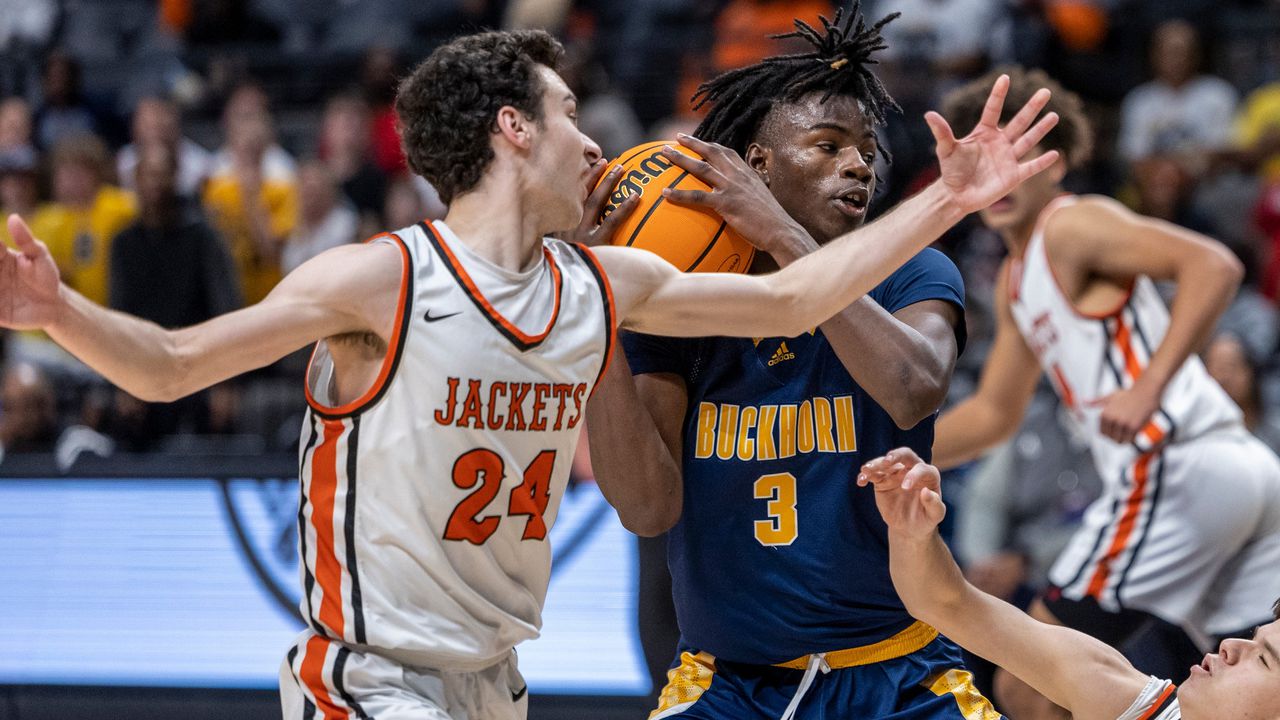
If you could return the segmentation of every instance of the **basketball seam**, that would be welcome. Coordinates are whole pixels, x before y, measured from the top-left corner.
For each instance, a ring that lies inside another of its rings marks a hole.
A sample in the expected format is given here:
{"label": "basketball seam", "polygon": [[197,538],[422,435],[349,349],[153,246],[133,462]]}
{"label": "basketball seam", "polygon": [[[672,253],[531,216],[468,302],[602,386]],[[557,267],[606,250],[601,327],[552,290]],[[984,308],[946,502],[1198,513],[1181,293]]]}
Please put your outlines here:
{"label": "basketball seam", "polygon": [[[648,220],[666,198],[660,195],[659,197],[649,209],[633,231],[626,244],[627,247],[631,247],[644,227]],[[688,171],[684,171],[667,187],[672,189],[676,188],[681,181],[690,175]]]}
{"label": "basketball seam", "polygon": [[696,268],[715,246],[723,233],[727,225],[726,221],[722,221],[719,227],[702,252],[688,268],[684,272],[689,272]]}

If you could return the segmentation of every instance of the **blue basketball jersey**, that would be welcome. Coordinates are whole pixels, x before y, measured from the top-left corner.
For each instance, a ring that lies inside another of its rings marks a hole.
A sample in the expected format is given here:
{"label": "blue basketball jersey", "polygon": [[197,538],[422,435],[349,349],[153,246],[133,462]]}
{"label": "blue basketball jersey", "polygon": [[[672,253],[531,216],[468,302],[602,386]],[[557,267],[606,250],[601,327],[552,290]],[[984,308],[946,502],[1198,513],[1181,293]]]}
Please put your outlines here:
{"label": "blue basketball jersey", "polygon": [[[806,654],[861,646],[884,640],[912,624],[890,579],[886,531],[870,489],[856,487],[860,464],[899,446],[908,446],[928,459],[933,439],[933,417],[905,431],[852,380],[820,330],[793,338],[741,339],[719,337],[687,339],[628,334],[622,339],[634,374],[672,373],[684,378],[690,397],[683,428],[683,517],[669,533],[668,559],[683,642],[725,660],[759,664],[783,663]],[[871,298],[891,313],[918,302],[937,298],[963,308],[963,282],[954,264],[940,252],[928,248],[871,291]],[[956,332],[963,347],[963,323]]]}

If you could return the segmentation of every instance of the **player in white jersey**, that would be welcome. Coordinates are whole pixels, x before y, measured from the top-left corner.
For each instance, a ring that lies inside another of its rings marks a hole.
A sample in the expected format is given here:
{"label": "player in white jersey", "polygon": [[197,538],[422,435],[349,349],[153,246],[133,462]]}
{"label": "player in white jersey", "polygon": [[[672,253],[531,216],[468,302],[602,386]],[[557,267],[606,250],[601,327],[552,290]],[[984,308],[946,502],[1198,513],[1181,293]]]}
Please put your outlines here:
{"label": "player in white jersey", "polygon": [[[1048,94],[1040,94],[1005,128],[996,127],[1008,79],[995,83],[984,120],[960,141],[936,113],[927,117],[938,144],[942,178],[874,225],[843,237],[771,276],[683,274],[653,254],[622,247],[585,248],[545,237],[555,230],[591,235],[611,182],[590,193],[602,165],[599,147],[576,128],[576,100],[554,68],[563,50],[546,32],[467,35],[441,46],[403,82],[396,103],[409,165],[433,184],[450,207],[445,222],[412,227],[322,254],[292,272],[261,303],[190,328],[170,330],[95,305],[62,284],[48,252],[16,215],[7,221],[18,250],[0,253],[0,326],[41,329],[116,385],[146,401],[168,401],[265,364],[310,343],[317,343],[307,379],[309,410],[300,453],[302,497],[299,515],[305,630],[280,669],[285,717],[523,719],[528,704],[512,646],[538,633],[551,556],[546,539],[561,500],[586,400],[609,359],[617,326],[666,335],[791,336],[817,325],[858,298],[966,214],[982,207],[1054,162],[1056,152],[1024,158],[1057,120],[1052,114],[1036,120]],[[758,180],[732,163],[727,149],[687,140],[707,158],[701,172],[719,188]],[[761,184],[750,233],[768,232],[791,222]]]}
{"label": "player in white jersey", "polygon": [[[1096,639],[1075,630],[1035,620],[1014,607],[968,584],[936,529],[947,511],[942,501],[938,467],[923,463],[910,448],[901,448],[864,465],[857,484],[874,488],[877,506],[888,526],[891,572],[896,589],[912,615],[933,626],[960,645],[1010,672],[1068,711],[1077,720],[1275,720],[1280,717],[1280,600],[1271,605],[1270,622],[1251,630],[1250,637],[1222,640],[1216,653],[1207,654],[1181,686],[1136,670],[1120,653]],[[1262,617],[1267,605],[1255,610]]]}
{"label": "player in white jersey", "polygon": [[[1091,449],[1105,489],[1050,572],[1050,587],[1031,609],[1033,616],[1083,630],[1116,647],[1132,643],[1140,627],[1142,647],[1128,646],[1139,666],[1165,675],[1187,666],[1170,658],[1199,654],[1186,633],[1202,648],[1257,624],[1262,609],[1280,590],[1280,460],[1242,426],[1241,412],[1208,374],[1196,354],[1234,294],[1241,276],[1240,263],[1219,243],[1168,223],[1136,215],[1109,198],[1066,196],[1060,183],[1068,166],[1087,154],[1088,128],[1077,98],[1056,90],[1053,102],[1064,120],[1041,145],[1063,151],[1063,161],[980,213],[985,223],[1000,234],[1010,251],[997,285],[997,334],[976,393],[940,417],[933,460],[944,469],[976,457],[1017,430],[1041,372],[1048,377]],[[1034,714],[1023,703],[1042,703],[1034,694],[1022,700],[1007,676],[997,682],[997,698],[1013,717]],[[950,122],[962,122],[974,112],[974,85],[957,90],[947,102]],[[1014,71],[1012,92],[1023,96],[1049,81],[1043,74]],[[1157,293],[1152,279],[1178,281],[1171,312]]]}

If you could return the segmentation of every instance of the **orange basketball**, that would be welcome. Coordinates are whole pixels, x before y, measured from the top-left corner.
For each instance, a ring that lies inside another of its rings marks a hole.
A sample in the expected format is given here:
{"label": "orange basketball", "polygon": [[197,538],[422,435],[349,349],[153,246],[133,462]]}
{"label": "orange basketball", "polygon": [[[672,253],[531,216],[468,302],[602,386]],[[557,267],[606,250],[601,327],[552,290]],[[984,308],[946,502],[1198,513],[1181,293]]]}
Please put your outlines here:
{"label": "orange basketball", "polygon": [[660,151],[666,143],[691,157],[699,157],[695,152],[675,142],[658,141],[637,146],[623,153],[609,165],[605,173],[620,165],[624,170],[602,213],[602,219],[612,212],[630,195],[640,195],[637,208],[620,226],[612,239],[612,244],[641,248],[654,252],[684,272],[728,272],[745,273],[750,266],[756,249],[731,229],[719,215],[709,210],[677,205],[666,200],[662,195],[663,188],[709,190],[709,186],[669,161]]}

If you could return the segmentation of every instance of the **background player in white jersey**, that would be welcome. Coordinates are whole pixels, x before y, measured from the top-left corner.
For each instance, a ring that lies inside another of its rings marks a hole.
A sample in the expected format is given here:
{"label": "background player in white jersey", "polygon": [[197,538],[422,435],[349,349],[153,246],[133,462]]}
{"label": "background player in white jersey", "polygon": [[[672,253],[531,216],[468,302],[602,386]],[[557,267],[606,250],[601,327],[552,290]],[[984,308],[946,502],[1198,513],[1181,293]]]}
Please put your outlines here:
{"label": "background player in white jersey", "polygon": [[[1180,687],[1137,670],[1115,650],[1078,631],[1039,621],[967,583],[936,529],[947,511],[942,501],[938,468],[922,462],[911,449],[901,448],[864,465],[857,483],[874,487],[877,507],[888,526],[892,580],[909,611],[970,651],[1000,665],[1069,711],[1076,720],[1208,720],[1218,718],[1237,720],[1275,720],[1280,717],[1280,601],[1271,605],[1270,622],[1251,630],[1250,637],[1222,640],[1217,653],[1207,654]],[[1256,609],[1259,616],[1266,615],[1265,605]]]}
{"label": "background player in white jersey", "polygon": [[[63,285],[47,250],[16,215],[7,221],[18,250],[0,253],[0,326],[41,329],[116,385],[146,401],[173,400],[317,342],[307,384],[310,409],[300,455],[303,610],[309,624],[280,670],[286,717],[522,718],[528,705],[511,648],[538,633],[551,560],[546,538],[563,493],[585,401],[607,362],[617,324],[659,334],[792,335],[814,326],[851,303],[954,223],[1053,163],[1056,152],[1020,161],[1056,121],[1051,115],[1036,122],[1043,96],[1004,129],[996,127],[1007,79],[995,84],[983,122],[958,142],[939,115],[929,115],[943,169],[941,179],[877,223],[768,276],[684,275],[651,253],[611,247],[594,252],[544,236],[570,228],[593,233],[595,213],[582,221],[589,190],[599,171],[600,149],[576,127],[576,99],[554,70],[562,48],[547,33],[533,31],[465,36],[439,47],[403,84],[396,102],[407,158],[450,206],[445,222],[402,228],[361,246],[334,248],[297,268],[257,305],[175,332],[98,306]],[[728,151],[709,145],[706,173],[719,173]],[[609,184],[591,199],[598,207]]]}
{"label": "background player in white jersey", "polygon": [[[1179,642],[1196,652],[1178,627],[1186,628],[1203,648],[1255,625],[1262,610],[1280,589],[1280,461],[1242,426],[1240,411],[1208,375],[1196,353],[1234,295],[1242,273],[1240,263],[1219,243],[1174,225],[1134,214],[1108,197],[1066,195],[1060,182],[1071,164],[1080,162],[1088,151],[1089,131],[1076,99],[1038,72],[1013,71],[1011,95],[1021,98],[1050,83],[1062,122],[1040,145],[1062,151],[1061,162],[980,213],[985,223],[1000,234],[1010,251],[997,284],[997,334],[976,393],[943,415],[937,426],[933,461],[945,469],[973,458],[1015,432],[1043,370],[1086,438],[1106,489],[1050,572],[1051,586],[1032,607],[1032,616],[1073,626],[1119,648],[1145,625],[1147,646],[1131,655],[1143,670],[1173,675],[1186,665],[1165,666]],[[949,121],[962,124],[982,108],[976,83],[953,92],[946,102]],[[1023,704],[1044,705],[1035,694],[1020,699],[1017,684],[997,681],[997,698],[1013,717],[1040,716]],[[1159,298],[1152,280],[1175,280],[1178,288],[1170,311]]]}

